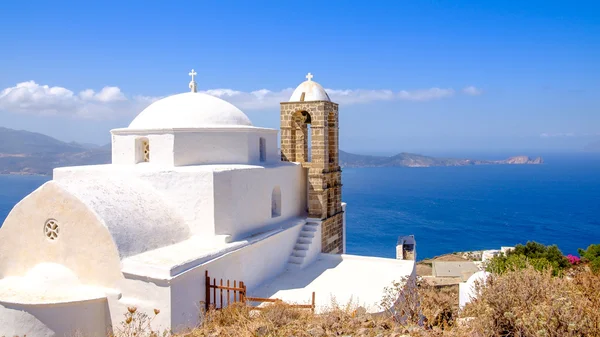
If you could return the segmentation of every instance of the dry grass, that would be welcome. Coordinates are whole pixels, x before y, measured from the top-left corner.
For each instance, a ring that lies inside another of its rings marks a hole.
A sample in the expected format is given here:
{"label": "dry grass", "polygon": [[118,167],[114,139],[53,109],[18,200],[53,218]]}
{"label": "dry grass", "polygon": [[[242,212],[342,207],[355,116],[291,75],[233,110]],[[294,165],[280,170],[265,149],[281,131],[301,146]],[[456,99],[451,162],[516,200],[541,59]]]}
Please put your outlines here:
{"label": "dry grass", "polygon": [[325,314],[313,315],[309,310],[293,308],[283,303],[279,303],[267,306],[262,310],[258,311],[238,303],[222,310],[208,312],[204,324],[183,336],[196,337],[208,336],[212,337],[221,336],[241,337],[260,336],[288,336],[307,337],[357,335],[363,336],[394,335],[400,336],[403,331],[399,328],[394,331],[395,325],[391,318],[372,316],[351,305],[341,307],[334,304]]}

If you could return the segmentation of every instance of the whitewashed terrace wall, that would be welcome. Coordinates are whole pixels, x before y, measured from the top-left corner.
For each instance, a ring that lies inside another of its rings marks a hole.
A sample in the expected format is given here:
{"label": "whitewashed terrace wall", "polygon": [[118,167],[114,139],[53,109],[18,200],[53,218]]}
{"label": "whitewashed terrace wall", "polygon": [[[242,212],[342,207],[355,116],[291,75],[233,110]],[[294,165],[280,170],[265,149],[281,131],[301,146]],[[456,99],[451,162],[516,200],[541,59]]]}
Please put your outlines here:
{"label": "whitewashed terrace wall", "polygon": [[252,297],[252,290],[264,282],[273,278],[285,271],[291,254],[304,223],[302,222],[259,242],[227,254],[181,274],[171,281],[172,287],[171,301],[172,311],[172,326],[177,330],[187,327],[192,327],[199,323],[200,302],[205,300],[205,271],[208,270],[210,277],[220,278],[232,280],[243,281],[248,289],[248,295]]}
{"label": "whitewashed terrace wall", "polygon": [[106,299],[96,299],[98,300],[83,301],[74,303],[42,304],[28,305],[24,304],[0,305],[0,336],[27,336],[42,337],[75,336],[106,337],[107,329],[111,322],[108,313],[108,307]]}
{"label": "whitewashed terrace wall", "polygon": [[209,237],[215,235],[215,215],[213,175],[213,171],[194,171],[192,172],[141,172],[138,177],[143,180],[149,183],[164,195],[166,200],[178,210],[190,228],[192,235],[200,235]]}
{"label": "whitewashed terrace wall", "polygon": [[[214,179],[215,203],[215,214],[216,234],[231,235],[233,240],[239,239],[258,232],[267,230],[271,226],[291,217],[304,216],[306,212],[306,178],[300,165],[283,163],[279,166],[252,168],[215,172]],[[271,217],[271,198],[273,190],[277,185],[281,189],[281,215],[275,218]]]}
{"label": "whitewashed terrace wall", "polygon": [[[125,315],[128,311],[128,307],[134,307],[139,311],[144,313],[152,319],[152,328],[156,331],[162,332],[171,328],[171,294],[170,281],[164,280],[155,280],[144,278],[133,277],[125,274],[125,278],[119,283],[118,288],[120,294],[117,296],[107,296],[110,310],[110,316],[114,332],[119,328],[121,323],[125,320]],[[156,316],[153,309],[157,309],[161,312]]]}
{"label": "whitewashed terrace wall", "polygon": [[347,240],[346,213],[347,203],[343,202],[342,202],[343,218],[343,248],[342,253],[345,254],[346,252],[346,240]]}

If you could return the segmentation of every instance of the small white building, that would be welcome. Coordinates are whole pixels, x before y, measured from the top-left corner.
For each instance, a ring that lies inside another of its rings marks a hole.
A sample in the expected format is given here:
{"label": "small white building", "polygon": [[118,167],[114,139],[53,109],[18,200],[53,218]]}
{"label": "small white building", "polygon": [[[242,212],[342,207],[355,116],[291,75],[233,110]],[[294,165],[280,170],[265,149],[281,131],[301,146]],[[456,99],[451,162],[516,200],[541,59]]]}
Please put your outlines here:
{"label": "small white building", "polygon": [[478,271],[469,277],[467,281],[459,283],[459,309],[463,309],[466,305],[476,298],[477,294],[477,285],[481,286],[485,284],[491,273],[484,271]]}
{"label": "small white building", "polygon": [[[340,303],[352,298],[375,312],[384,287],[405,276],[414,275],[415,261],[351,256],[345,254],[345,205],[341,201],[341,173],[338,162],[337,104],[331,102],[325,90],[309,76],[295,91],[290,101],[282,103],[281,155],[278,149],[277,130],[253,126],[245,114],[230,103],[197,91],[192,72],[191,91],[164,98],[147,107],[125,128],[112,130],[112,164],[56,168],[52,179],[27,196],[14,207],[0,229],[0,336],[69,336],[80,333],[86,336],[104,336],[122,322],[129,306],[154,317],[155,308],[161,312],[151,321],[155,330],[179,331],[198,325],[206,299],[205,271],[212,277],[243,281],[249,295],[281,298],[286,301],[309,299],[312,291],[316,292],[317,310],[329,304],[333,295]],[[312,125],[312,155],[308,156],[307,131]]]}

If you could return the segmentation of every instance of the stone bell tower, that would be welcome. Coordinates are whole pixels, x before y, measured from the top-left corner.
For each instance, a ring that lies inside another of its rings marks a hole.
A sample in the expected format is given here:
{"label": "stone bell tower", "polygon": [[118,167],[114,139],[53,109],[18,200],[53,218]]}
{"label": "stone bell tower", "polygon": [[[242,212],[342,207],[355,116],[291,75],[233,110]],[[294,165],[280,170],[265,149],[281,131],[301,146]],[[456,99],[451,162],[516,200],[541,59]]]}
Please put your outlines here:
{"label": "stone bell tower", "polygon": [[308,194],[307,204],[308,208],[309,222],[322,222],[322,253],[344,253],[344,222],[341,198],[341,170],[339,162],[338,136],[339,132],[338,119],[338,104],[331,102],[328,95],[322,86],[312,80],[313,76],[309,73],[306,81],[299,85],[291,96],[290,101],[281,103],[281,156],[283,161],[299,162],[307,172]]}

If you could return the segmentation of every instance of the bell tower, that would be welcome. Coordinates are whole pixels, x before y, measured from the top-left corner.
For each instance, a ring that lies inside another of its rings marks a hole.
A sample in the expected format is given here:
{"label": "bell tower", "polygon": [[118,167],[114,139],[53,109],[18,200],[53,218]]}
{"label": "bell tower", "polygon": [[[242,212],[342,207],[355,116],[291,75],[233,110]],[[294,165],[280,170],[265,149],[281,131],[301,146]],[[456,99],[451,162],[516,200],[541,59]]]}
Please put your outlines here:
{"label": "bell tower", "polygon": [[281,103],[281,157],[283,161],[299,162],[307,173],[308,194],[307,199],[309,222],[320,222],[322,226],[321,248],[323,253],[344,253],[344,222],[341,198],[341,169],[339,165],[339,150],[338,104],[331,102],[328,95],[322,86],[312,80],[313,75],[309,73],[306,81],[299,85],[291,96],[290,101]]}

